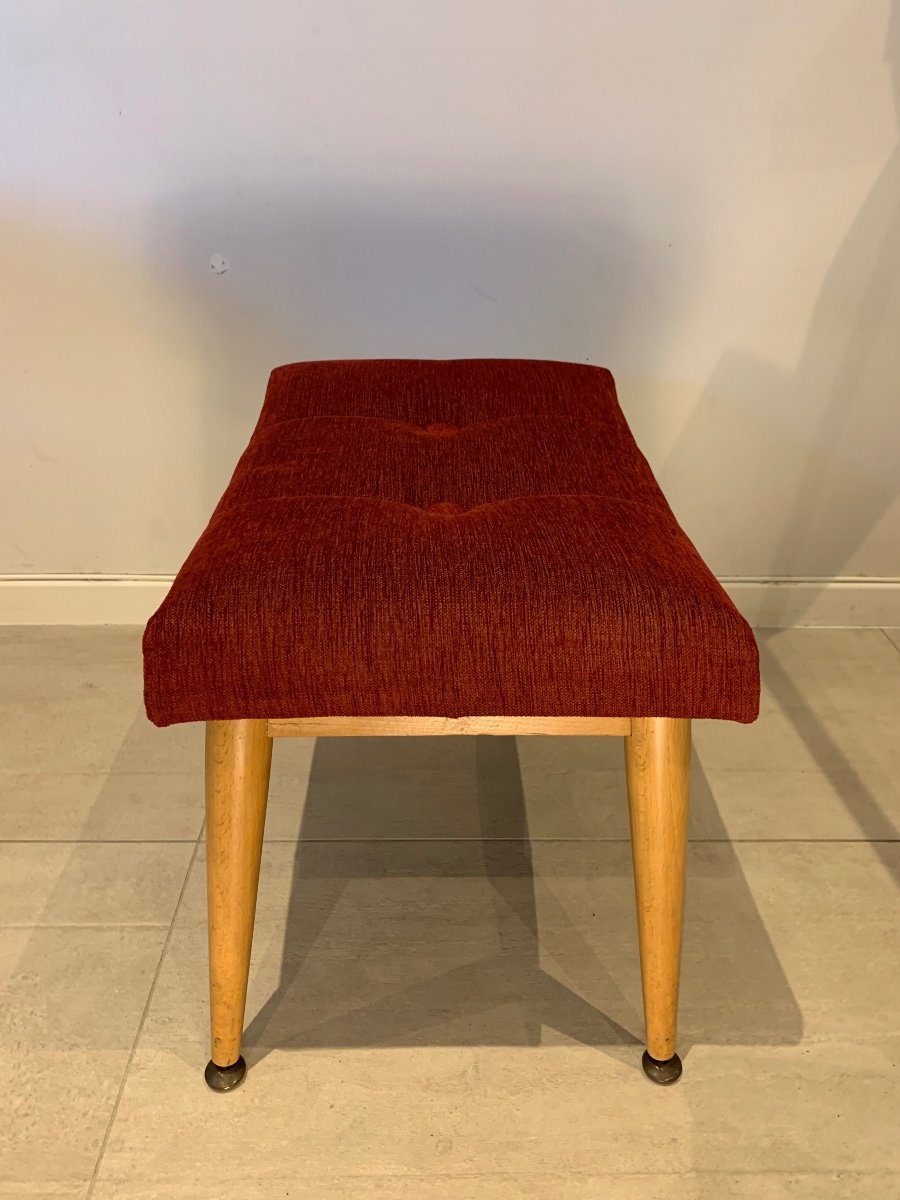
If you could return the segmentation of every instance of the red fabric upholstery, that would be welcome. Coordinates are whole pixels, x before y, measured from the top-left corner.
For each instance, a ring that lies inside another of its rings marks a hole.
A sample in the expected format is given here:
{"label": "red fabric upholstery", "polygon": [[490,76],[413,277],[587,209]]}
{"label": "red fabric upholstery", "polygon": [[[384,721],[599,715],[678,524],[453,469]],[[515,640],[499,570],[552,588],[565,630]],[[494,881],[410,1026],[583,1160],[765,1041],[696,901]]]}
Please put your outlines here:
{"label": "red fabric upholstery", "polygon": [[759,710],[758,656],[754,636],[676,522],[618,407],[612,375],[600,368],[556,362],[509,360],[381,361],[298,363],[274,370],[255,432],[216,511],[144,634],[145,696],[149,719],[160,725],[193,720],[341,715],[560,715],[709,717],[751,722]]}

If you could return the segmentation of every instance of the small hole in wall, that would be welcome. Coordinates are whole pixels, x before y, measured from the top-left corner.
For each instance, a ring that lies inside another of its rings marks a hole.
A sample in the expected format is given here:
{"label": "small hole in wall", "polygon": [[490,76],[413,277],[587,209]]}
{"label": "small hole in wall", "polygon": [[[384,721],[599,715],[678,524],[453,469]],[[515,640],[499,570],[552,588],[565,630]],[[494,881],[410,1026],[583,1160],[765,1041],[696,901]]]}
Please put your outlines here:
{"label": "small hole in wall", "polygon": [[230,261],[220,253],[216,253],[210,256],[209,267],[212,273],[219,275],[226,273],[230,267]]}

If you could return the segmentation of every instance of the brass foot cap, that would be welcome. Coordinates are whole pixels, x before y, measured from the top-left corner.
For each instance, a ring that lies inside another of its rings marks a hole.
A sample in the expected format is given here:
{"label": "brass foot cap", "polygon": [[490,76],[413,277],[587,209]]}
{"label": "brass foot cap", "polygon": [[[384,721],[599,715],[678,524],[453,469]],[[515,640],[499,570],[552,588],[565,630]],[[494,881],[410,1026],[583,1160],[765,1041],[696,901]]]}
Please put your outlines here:
{"label": "brass foot cap", "polygon": [[217,1092],[226,1092],[236,1089],[243,1081],[246,1074],[246,1063],[242,1055],[234,1063],[228,1066],[219,1066],[211,1060],[206,1067],[204,1075],[205,1080],[210,1089]]}
{"label": "brass foot cap", "polygon": [[642,1065],[647,1078],[659,1085],[669,1085],[674,1083],[682,1076],[682,1062],[677,1054],[666,1060],[658,1060],[651,1057],[646,1050],[642,1057]]}

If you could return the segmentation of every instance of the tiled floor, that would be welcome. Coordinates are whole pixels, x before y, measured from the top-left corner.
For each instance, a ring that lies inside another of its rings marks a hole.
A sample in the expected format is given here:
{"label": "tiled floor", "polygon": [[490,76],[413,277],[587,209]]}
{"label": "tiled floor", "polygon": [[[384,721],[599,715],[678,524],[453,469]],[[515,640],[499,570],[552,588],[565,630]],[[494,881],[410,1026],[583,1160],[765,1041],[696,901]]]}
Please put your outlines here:
{"label": "tiled floor", "polygon": [[766,689],[762,720],[752,728],[697,722],[681,1030],[685,1077],[675,1089],[654,1089],[639,1072],[641,1010],[621,749],[617,739],[449,739],[282,741],[276,748],[248,1013],[248,1083],[235,1095],[213,1096],[201,1081],[207,1050],[200,727],[153,730],[141,715],[139,639],[135,629],[0,629],[0,982],[0,1044],[7,1081],[0,1104],[0,1197],[63,1197],[80,1200],[272,1200],[279,1198],[402,1200],[769,1200],[776,1197],[893,1200],[900,1196],[900,641],[878,630],[761,633]]}

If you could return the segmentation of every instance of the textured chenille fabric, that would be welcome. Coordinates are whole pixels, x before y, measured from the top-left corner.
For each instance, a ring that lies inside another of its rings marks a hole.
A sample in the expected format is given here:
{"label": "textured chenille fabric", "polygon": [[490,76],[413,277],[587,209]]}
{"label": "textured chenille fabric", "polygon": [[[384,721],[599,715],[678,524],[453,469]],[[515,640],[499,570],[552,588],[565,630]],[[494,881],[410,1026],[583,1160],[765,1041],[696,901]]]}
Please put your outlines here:
{"label": "textured chenille fabric", "polygon": [[143,637],[147,715],[158,725],[195,720],[355,715],[659,716],[753,721],[759,702],[758,654],[753,634],[678,525],[624,420],[609,371],[561,362],[498,360],[338,361],[293,364],[273,371],[258,424],[227,490]]}

